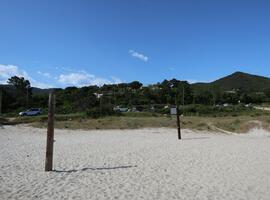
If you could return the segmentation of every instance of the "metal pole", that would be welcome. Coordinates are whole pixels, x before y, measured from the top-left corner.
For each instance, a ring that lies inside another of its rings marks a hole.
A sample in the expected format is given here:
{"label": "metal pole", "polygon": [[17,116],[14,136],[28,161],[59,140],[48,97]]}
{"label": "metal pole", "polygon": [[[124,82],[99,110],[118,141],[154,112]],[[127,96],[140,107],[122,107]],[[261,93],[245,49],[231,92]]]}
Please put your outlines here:
{"label": "metal pole", "polygon": [[53,161],[53,152],[54,134],[54,122],[55,104],[55,95],[54,93],[50,93],[49,97],[48,118],[47,135],[46,155],[45,164],[45,171],[52,171]]}
{"label": "metal pole", "polygon": [[177,121],[177,125],[178,135],[178,139],[181,140],[181,131],[180,122],[180,118],[179,114],[180,116],[179,111],[177,106],[177,115],[176,113]]}

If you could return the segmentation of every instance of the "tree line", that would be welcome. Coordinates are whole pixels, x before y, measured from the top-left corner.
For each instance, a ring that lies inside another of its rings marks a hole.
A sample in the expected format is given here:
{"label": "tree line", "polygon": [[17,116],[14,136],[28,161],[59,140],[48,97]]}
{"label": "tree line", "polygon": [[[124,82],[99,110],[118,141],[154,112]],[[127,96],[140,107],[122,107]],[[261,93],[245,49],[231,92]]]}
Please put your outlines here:
{"label": "tree line", "polygon": [[[111,84],[106,84],[102,86],[87,86],[79,88],[75,87],[68,87],[64,89],[53,89],[56,94],[57,112],[65,114],[69,113],[84,112],[94,116],[101,115],[109,115],[114,113],[113,108],[116,106],[125,107],[139,111],[153,111],[162,113],[165,112],[166,106],[173,105],[194,105],[198,104],[203,105],[208,105],[237,104],[261,103],[270,101],[270,89],[267,89],[263,92],[246,91],[238,88],[230,91],[224,91],[216,87],[210,88],[206,90],[195,90],[189,82],[175,79],[170,79],[154,84],[145,86],[137,80],[129,83]],[[8,84],[13,87],[2,87],[2,112],[4,113],[15,112],[32,107],[39,107],[47,110],[48,94],[34,94],[30,81],[22,77],[14,76],[8,79]]]}

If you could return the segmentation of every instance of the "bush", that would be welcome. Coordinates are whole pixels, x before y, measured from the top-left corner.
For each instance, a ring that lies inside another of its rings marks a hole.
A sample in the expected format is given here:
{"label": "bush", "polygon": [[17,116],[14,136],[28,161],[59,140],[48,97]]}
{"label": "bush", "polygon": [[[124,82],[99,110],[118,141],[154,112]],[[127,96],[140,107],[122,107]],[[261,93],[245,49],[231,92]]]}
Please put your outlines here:
{"label": "bush", "polygon": [[213,108],[212,106],[198,105],[189,105],[185,106],[182,106],[180,109],[180,113],[186,115],[205,115],[213,113]]}
{"label": "bush", "polygon": [[0,117],[0,124],[3,123],[7,122],[8,120],[4,118]]}
{"label": "bush", "polygon": [[124,115],[122,116],[133,117],[156,117],[160,116],[160,114],[149,112],[127,112],[122,114]]}
{"label": "bush", "polygon": [[221,117],[226,116],[234,116],[234,117],[238,116],[242,113],[243,114],[248,112],[252,110],[252,108],[248,108],[240,104],[241,105],[233,105],[225,107],[223,106],[216,106],[198,105],[192,105],[182,106],[180,109],[180,113],[186,115],[207,116]]}
{"label": "bush", "polygon": [[120,113],[116,111],[114,111],[112,106],[108,105],[103,105],[101,108],[97,107],[95,107],[91,108],[86,111],[86,115],[93,118],[97,118],[106,116],[119,115],[120,115]]}
{"label": "bush", "polygon": [[161,114],[170,114],[170,108],[162,108],[160,111]]}

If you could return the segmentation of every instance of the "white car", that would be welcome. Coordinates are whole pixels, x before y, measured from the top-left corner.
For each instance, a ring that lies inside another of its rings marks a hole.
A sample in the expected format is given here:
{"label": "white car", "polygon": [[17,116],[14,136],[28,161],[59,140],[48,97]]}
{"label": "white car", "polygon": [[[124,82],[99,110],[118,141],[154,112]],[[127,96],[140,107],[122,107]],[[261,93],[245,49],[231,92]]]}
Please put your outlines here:
{"label": "white car", "polygon": [[127,112],[128,110],[128,108],[117,106],[113,108],[114,111],[123,112]]}
{"label": "white car", "polygon": [[20,116],[34,116],[41,115],[42,111],[40,108],[32,108],[30,109],[19,113]]}

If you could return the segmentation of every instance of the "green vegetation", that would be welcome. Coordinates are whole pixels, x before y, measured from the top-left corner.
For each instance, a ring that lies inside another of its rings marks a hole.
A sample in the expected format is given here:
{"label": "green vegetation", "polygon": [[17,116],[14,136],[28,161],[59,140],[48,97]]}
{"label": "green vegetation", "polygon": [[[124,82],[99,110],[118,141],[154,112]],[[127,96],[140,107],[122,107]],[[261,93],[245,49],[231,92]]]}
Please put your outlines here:
{"label": "green vegetation", "polygon": [[[118,115],[118,113],[113,111],[114,106],[126,107],[132,110],[165,114],[170,110],[164,106],[177,105],[189,105],[183,108],[187,112],[191,112],[196,108],[200,113],[207,112],[202,110],[207,108],[208,112],[224,112],[220,107],[212,107],[210,106],[226,104],[237,105],[240,103],[246,104],[250,103],[257,104],[266,103],[270,102],[270,79],[268,78],[238,72],[231,75],[213,82],[205,84],[190,84],[186,81],[180,81],[175,79],[169,80],[164,80],[163,82],[147,86],[143,86],[140,82],[134,81],[130,83],[125,83],[99,86],[89,86],[80,88],[74,87],[70,87],[63,89],[54,89],[57,96],[57,113],[64,114],[84,112],[89,116],[94,118],[106,116]],[[2,87],[3,93],[3,113],[16,113],[27,108],[34,107],[41,107],[46,114],[47,107],[48,93],[52,91],[49,89],[43,90],[30,87],[30,82],[22,77],[11,77],[9,80],[9,86]]]}
{"label": "green vegetation", "polygon": [[235,73],[217,80],[210,83],[197,83],[193,84],[193,89],[197,90],[206,90],[210,91],[211,90],[215,90],[217,87],[219,90],[228,91],[238,89],[240,89],[244,91],[257,92],[265,92],[265,89],[266,90],[270,91],[270,78],[265,77],[261,76],[253,75],[247,73],[239,72],[235,72]]}
{"label": "green vegetation", "polygon": [[186,116],[200,116],[219,117],[223,117],[230,116],[234,117],[246,115],[251,115],[255,116],[263,114],[269,114],[266,112],[260,111],[255,109],[252,107],[247,107],[242,104],[238,104],[236,105],[220,106],[197,105],[194,105],[180,106],[180,112]]}
{"label": "green vegetation", "polygon": [[[161,127],[176,128],[176,120],[174,116],[166,116],[162,115],[156,116],[152,116],[148,113],[147,115],[143,115],[131,116],[127,115],[121,116],[109,116],[101,118],[95,119],[86,117],[84,114],[68,115],[56,115],[55,126],[56,128],[65,129],[82,129],[86,130],[93,129],[132,129],[154,127]],[[259,116],[248,115],[244,115],[236,117],[230,116],[223,117],[197,116],[181,116],[181,127],[186,128],[198,130],[219,131],[223,130],[226,131],[242,133],[246,132],[250,129],[256,127],[262,127],[267,130],[270,130],[270,126],[269,122],[270,118],[270,113],[264,113]],[[5,121],[4,124],[10,124],[27,123],[32,126],[40,128],[47,128],[47,116],[39,116],[37,117],[26,117],[12,118],[9,122]]]}
{"label": "green vegetation", "polygon": [[[130,83],[125,83],[99,86],[89,86],[80,88],[74,87],[70,87],[63,89],[54,89],[56,96],[56,127],[61,128],[80,128],[85,129],[118,128],[166,127],[175,127],[175,120],[169,114],[169,107],[172,105],[179,105],[181,113],[185,116],[182,121],[182,127],[187,128],[215,130],[215,127],[234,132],[242,132],[256,125],[253,121],[260,120],[263,126],[267,128],[270,121],[269,115],[270,111],[257,110],[247,104],[253,104],[265,106],[270,106],[270,79],[238,72],[229,76],[207,84],[190,84],[186,81],[181,81],[174,79],[147,86],[143,86],[140,82],[134,81]],[[3,94],[3,113],[0,122],[2,124],[30,123],[35,126],[41,127],[46,125],[47,118],[46,111],[47,113],[48,94],[52,89],[43,90],[30,87],[30,82],[22,77],[11,77],[9,80],[9,85],[2,86]],[[19,112],[31,107],[39,107],[43,109],[44,115],[33,117],[18,117]],[[130,112],[123,113],[116,109],[116,105],[120,108],[128,108]]]}

